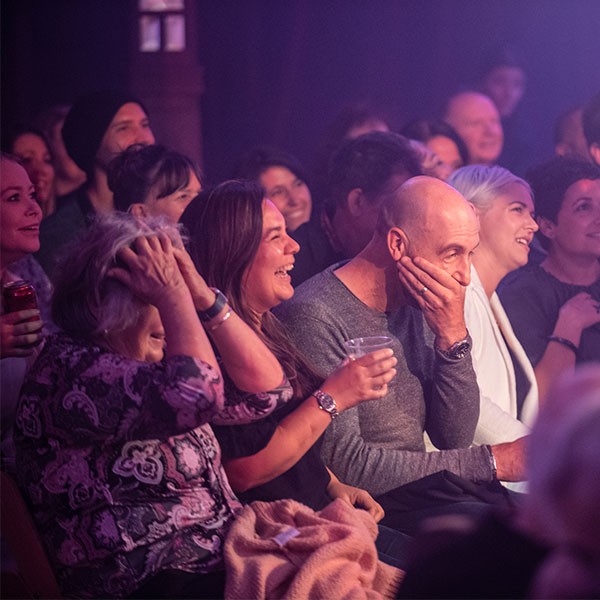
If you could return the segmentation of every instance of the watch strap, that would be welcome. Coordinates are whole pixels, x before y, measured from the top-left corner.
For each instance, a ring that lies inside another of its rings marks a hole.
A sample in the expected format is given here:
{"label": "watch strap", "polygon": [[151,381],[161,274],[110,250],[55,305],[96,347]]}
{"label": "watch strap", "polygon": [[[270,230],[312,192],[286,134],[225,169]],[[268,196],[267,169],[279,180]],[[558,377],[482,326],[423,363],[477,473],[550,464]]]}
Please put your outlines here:
{"label": "watch strap", "polygon": [[215,301],[211,307],[206,310],[202,311],[198,311],[198,315],[201,321],[206,322],[210,321],[217,316],[228,302],[228,300],[222,292],[216,288],[210,288],[215,292],[216,296]]}

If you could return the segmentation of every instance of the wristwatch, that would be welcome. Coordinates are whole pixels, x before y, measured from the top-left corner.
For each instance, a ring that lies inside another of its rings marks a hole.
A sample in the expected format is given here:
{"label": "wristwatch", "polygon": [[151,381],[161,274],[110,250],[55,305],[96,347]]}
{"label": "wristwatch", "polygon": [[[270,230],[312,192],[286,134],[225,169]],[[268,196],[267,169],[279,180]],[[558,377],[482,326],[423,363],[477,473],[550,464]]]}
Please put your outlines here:
{"label": "wristwatch", "polygon": [[459,360],[464,358],[470,350],[471,346],[471,339],[469,335],[467,337],[451,345],[447,350],[443,350],[436,348],[443,356],[449,359],[455,360]]}
{"label": "wristwatch", "polygon": [[320,409],[323,410],[329,414],[332,420],[336,418],[340,413],[338,412],[336,403],[333,397],[326,393],[321,390],[316,390],[312,395],[314,396],[317,402]]}
{"label": "wristwatch", "polygon": [[228,302],[228,300],[222,292],[216,288],[210,288],[215,292],[216,296],[214,304],[206,310],[202,311],[197,311],[199,316],[200,320],[204,322],[208,322],[219,314],[223,308]]}

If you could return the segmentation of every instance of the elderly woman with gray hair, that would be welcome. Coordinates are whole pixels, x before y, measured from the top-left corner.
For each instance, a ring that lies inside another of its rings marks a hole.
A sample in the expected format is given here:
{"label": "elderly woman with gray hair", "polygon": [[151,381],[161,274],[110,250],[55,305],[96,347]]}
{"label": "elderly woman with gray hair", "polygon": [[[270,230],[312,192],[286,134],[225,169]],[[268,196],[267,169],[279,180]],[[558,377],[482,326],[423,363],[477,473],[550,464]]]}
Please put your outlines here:
{"label": "elderly woman with gray hair", "polygon": [[515,335],[495,289],[505,275],[527,263],[533,236],[538,227],[534,219],[534,206],[531,189],[525,181],[502,167],[475,165],[461,168],[454,172],[448,182],[476,207],[480,223],[480,244],[473,255],[470,284],[465,297],[465,320],[473,341],[472,359],[480,392],[480,416],[474,439],[474,444],[494,444],[512,441],[527,434],[537,412],[538,392],[533,368]]}
{"label": "elderly woman with gray hair", "polygon": [[[54,285],[53,315],[62,332],[49,338],[22,389],[16,429],[18,477],[65,597],[217,597],[223,594],[222,546],[229,527],[240,506],[222,469],[220,450],[209,423],[243,423],[264,417],[291,397],[291,389],[276,359],[250,328],[233,311],[220,291],[209,288],[194,268],[174,225],[140,221],[128,215],[117,214],[97,220],[66,256]],[[248,395],[227,402],[224,396],[221,372],[208,336],[212,339],[229,374]]]}

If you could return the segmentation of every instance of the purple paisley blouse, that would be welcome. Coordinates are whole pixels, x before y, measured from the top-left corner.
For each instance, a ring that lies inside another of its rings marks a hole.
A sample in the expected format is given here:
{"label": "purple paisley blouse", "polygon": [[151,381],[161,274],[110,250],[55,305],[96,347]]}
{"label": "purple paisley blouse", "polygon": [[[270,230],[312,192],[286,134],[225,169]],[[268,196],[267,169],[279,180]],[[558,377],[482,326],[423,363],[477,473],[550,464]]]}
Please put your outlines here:
{"label": "purple paisley blouse", "polygon": [[187,356],[175,356],[153,364],[131,360],[59,333],[48,338],[22,389],[15,430],[18,480],[34,517],[64,594],[71,597],[125,597],[160,570],[173,569],[199,573],[221,568],[223,540],[240,505],[230,487],[221,464],[221,451],[208,422],[245,423],[264,417],[291,398],[292,392],[287,379],[274,392],[238,398],[230,403],[224,398],[221,376],[208,364]]}

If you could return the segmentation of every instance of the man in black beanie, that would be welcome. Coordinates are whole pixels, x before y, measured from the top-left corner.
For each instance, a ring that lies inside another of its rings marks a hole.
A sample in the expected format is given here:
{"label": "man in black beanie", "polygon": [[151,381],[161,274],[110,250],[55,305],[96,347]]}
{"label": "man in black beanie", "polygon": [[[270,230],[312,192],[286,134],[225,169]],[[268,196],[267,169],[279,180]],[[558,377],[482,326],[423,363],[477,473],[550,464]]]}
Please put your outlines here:
{"label": "man in black beanie", "polygon": [[66,117],[62,131],[63,138],[68,154],[86,174],[87,180],[83,185],[58,201],[58,211],[41,223],[40,234],[41,247],[36,257],[47,273],[51,273],[58,252],[63,244],[76,236],[78,232],[86,226],[94,215],[110,212],[114,209],[112,190],[108,187],[106,169],[111,160],[133,144],[151,144],[155,141],[146,112],[141,102],[128,92],[120,91],[102,91],[83,96],[77,100]]}

